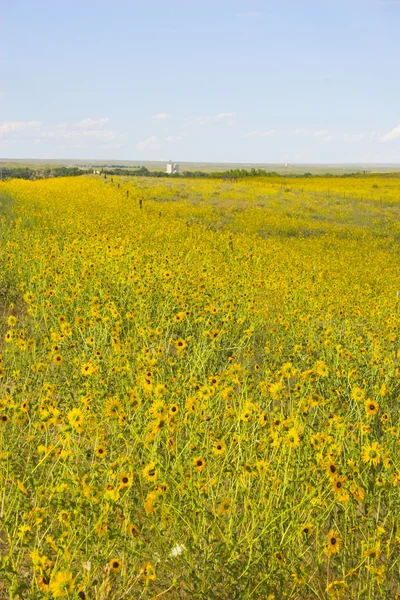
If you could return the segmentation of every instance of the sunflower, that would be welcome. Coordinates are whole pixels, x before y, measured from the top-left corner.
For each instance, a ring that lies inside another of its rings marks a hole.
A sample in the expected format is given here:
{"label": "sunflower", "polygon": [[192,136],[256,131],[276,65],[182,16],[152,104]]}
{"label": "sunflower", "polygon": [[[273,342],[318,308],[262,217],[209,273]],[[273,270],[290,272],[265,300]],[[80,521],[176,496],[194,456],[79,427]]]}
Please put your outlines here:
{"label": "sunflower", "polygon": [[249,463],[245,463],[243,467],[243,471],[245,475],[254,475],[255,473],[252,467]]}
{"label": "sunflower", "polygon": [[333,478],[337,476],[338,470],[337,466],[331,461],[330,461],[327,466],[327,471],[330,478]]}
{"label": "sunflower", "polygon": [[258,421],[261,427],[265,427],[268,422],[268,420],[266,415],[267,414],[263,412],[258,415]]}
{"label": "sunflower", "polygon": [[353,388],[351,394],[352,398],[357,401],[360,402],[364,399],[365,395],[365,391],[360,388],[360,387],[357,386]]}
{"label": "sunflower", "polygon": [[169,487],[167,483],[164,482],[159,484],[156,487],[157,493],[158,491],[161,495],[165,495],[168,491]]}
{"label": "sunflower", "polygon": [[141,401],[140,397],[136,394],[135,393],[131,393],[129,397],[129,403],[131,407],[133,410],[137,410],[140,406],[141,405]]}
{"label": "sunflower", "polygon": [[117,573],[119,571],[120,571],[122,564],[120,559],[118,558],[112,558],[114,559],[110,560],[109,565],[111,569],[114,573]]}
{"label": "sunflower", "polygon": [[235,395],[234,390],[232,387],[226,387],[228,388],[224,388],[221,392],[221,397],[226,401],[231,400],[234,396]]}
{"label": "sunflower", "polygon": [[224,441],[222,440],[218,440],[214,442],[212,450],[214,454],[219,455],[223,455],[226,451],[226,445]]}
{"label": "sunflower", "polygon": [[62,356],[59,354],[55,354],[53,357],[53,363],[57,364],[58,365],[62,363]]}
{"label": "sunflower", "polygon": [[225,514],[229,512],[231,508],[232,504],[232,500],[228,498],[225,498],[219,503],[218,508],[217,510],[218,514]]}
{"label": "sunflower", "polygon": [[385,425],[389,422],[390,418],[388,414],[389,413],[383,413],[380,418],[381,423],[384,425]]}
{"label": "sunflower", "polygon": [[345,581],[341,580],[342,581],[333,581],[327,586],[326,591],[330,597],[331,596],[337,597],[343,595],[346,591],[347,587],[348,587]]}
{"label": "sunflower", "polygon": [[110,398],[106,404],[105,409],[105,414],[110,417],[117,417],[123,412],[123,408],[121,403],[119,399],[117,398]]}
{"label": "sunflower", "polygon": [[315,362],[314,368],[317,374],[323,377],[327,377],[329,374],[329,370],[327,366],[323,361],[319,360]]}
{"label": "sunflower", "polygon": [[21,407],[20,407],[23,412],[28,412],[29,408],[29,403],[26,401],[24,401],[21,405]]}
{"label": "sunflower", "polygon": [[379,408],[379,403],[375,401],[371,400],[367,400],[365,403],[365,408],[367,415],[367,416],[371,416],[373,417],[377,415]]}
{"label": "sunflower", "polygon": [[156,509],[156,503],[159,497],[158,490],[154,490],[148,494],[144,503],[144,506],[146,514],[152,514]]}
{"label": "sunflower", "polygon": [[193,459],[193,465],[195,470],[199,472],[203,471],[205,467],[205,463],[204,459],[200,456]]}
{"label": "sunflower", "polygon": [[270,465],[268,461],[264,460],[261,459],[261,460],[256,461],[254,465],[257,470],[258,473],[261,474],[267,473],[270,467]]}
{"label": "sunflower", "polygon": [[345,478],[338,476],[331,478],[331,483],[333,492],[338,495],[342,494],[344,490],[343,490],[345,479]]}
{"label": "sunflower", "polygon": [[244,422],[249,422],[252,416],[252,411],[247,408],[244,408],[240,415],[240,420]]}
{"label": "sunflower", "polygon": [[75,581],[70,571],[64,570],[65,571],[60,571],[51,577],[49,588],[54,598],[58,598],[67,596],[72,593],[74,589],[74,585]]}
{"label": "sunflower", "polygon": [[341,545],[341,540],[339,532],[333,529],[329,531],[329,532],[326,538],[327,544],[325,549],[325,553],[329,556],[339,553]]}
{"label": "sunflower", "polygon": [[82,429],[84,420],[83,412],[78,408],[74,408],[68,413],[67,417],[70,424],[76,431],[80,431]]}
{"label": "sunflower", "polygon": [[210,330],[209,337],[211,339],[216,339],[220,333],[220,331],[219,329],[215,329],[211,331]]}
{"label": "sunflower", "polygon": [[120,477],[119,482],[119,486],[120,488],[124,488],[128,487],[133,484],[132,483],[133,479],[131,475],[127,473],[123,473]]}
{"label": "sunflower", "polygon": [[150,583],[150,581],[154,581],[156,578],[156,573],[155,566],[150,563],[148,563],[143,567],[142,572],[145,582],[146,585]]}
{"label": "sunflower", "polygon": [[381,445],[375,441],[371,443],[373,444],[368,444],[362,448],[362,459],[364,463],[370,464],[376,466],[378,465],[381,459],[381,455],[382,449]]}
{"label": "sunflower", "polygon": [[135,524],[129,523],[127,526],[127,530],[130,534],[131,536],[135,538],[138,537],[139,533],[140,533],[139,529]]}
{"label": "sunflower", "polygon": [[187,346],[187,342],[183,339],[181,338],[175,341],[175,346],[178,351],[183,351]]}
{"label": "sunflower", "polygon": [[275,383],[270,383],[268,387],[269,391],[270,394],[273,399],[278,399],[283,395],[285,391],[285,387],[281,381],[279,381]]}
{"label": "sunflower", "polygon": [[11,327],[13,327],[15,326],[17,322],[17,318],[13,315],[10,315],[7,320],[7,324]]}
{"label": "sunflower", "polygon": [[151,416],[155,419],[166,419],[168,412],[167,406],[165,404],[162,400],[156,400],[151,406],[148,411]]}
{"label": "sunflower", "polygon": [[286,445],[289,447],[293,448],[297,448],[300,442],[300,439],[298,431],[294,428],[291,428],[288,432],[286,436]]}
{"label": "sunflower", "polygon": [[282,419],[280,417],[276,417],[272,419],[271,424],[272,429],[276,430],[280,427],[282,423]]}
{"label": "sunflower", "polygon": [[156,397],[162,397],[167,393],[168,389],[167,385],[165,384],[156,384],[153,389],[153,392]]}
{"label": "sunflower", "polygon": [[89,376],[95,373],[96,370],[94,365],[90,362],[89,362],[82,365],[81,372],[83,375]]}
{"label": "sunflower", "polygon": [[105,447],[103,446],[98,446],[95,450],[95,452],[98,457],[102,457],[106,456],[107,453]]}
{"label": "sunflower", "polygon": [[143,477],[147,480],[147,481],[152,482],[156,481],[158,474],[155,463],[150,463],[149,465],[145,466],[142,472]]}
{"label": "sunflower", "polygon": [[379,557],[381,550],[381,544],[379,539],[373,546],[371,546],[364,551],[363,556],[366,558],[376,559]]}
{"label": "sunflower", "polygon": [[47,575],[43,574],[37,574],[36,577],[36,583],[38,587],[41,591],[47,592],[49,589],[49,579]]}
{"label": "sunflower", "polygon": [[355,487],[351,488],[351,492],[353,496],[356,501],[361,502],[364,500],[365,496],[365,490],[360,486],[353,486]]}
{"label": "sunflower", "polygon": [[169,408],[169,413],[173,416],[177,415],[179,411],[179,406],[176,404],[172,404]]}
{"label": "sunflower", "polygon": [[174,438],[170,437],[166,440],[166,445],[169,451],[173,452],[175,447],[175,442]]}
{"label": "sunflower", "polygon": [[313,531],[313,525],[309,522],[302,524],[300,528],[300,532],[306,535],[307,537],[312,535]]}

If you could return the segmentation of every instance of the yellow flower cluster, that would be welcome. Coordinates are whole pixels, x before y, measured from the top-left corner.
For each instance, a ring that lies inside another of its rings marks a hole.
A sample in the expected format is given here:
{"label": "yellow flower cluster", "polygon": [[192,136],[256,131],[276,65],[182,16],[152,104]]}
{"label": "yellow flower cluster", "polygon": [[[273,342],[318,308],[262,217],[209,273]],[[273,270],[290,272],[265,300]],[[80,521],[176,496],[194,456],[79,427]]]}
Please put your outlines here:
{"label": "yellow flower cluster", "polygon": [[0,526],[1,568],[0,593],[36,598],[229,598],[395,598],[400,580],[400,375],[399,300],[400,177],[379,175],[342,178],[259,178],[237,181],[136,178],[132,181],[91,177],[0,183],[0,196],[12,198],[0,225]]}

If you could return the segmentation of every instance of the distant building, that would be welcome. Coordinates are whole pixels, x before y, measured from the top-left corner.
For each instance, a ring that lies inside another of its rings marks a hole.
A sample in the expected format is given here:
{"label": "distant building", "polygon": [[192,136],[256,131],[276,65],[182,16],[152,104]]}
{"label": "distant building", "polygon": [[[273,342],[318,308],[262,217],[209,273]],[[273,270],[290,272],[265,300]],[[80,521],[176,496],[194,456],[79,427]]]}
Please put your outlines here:
{"label": "distant building", "polygon": [[180,173],[179,172],[179,164],[177,163],[172,163],[172,161],[170,161],[167,163],[166,172],[168,174]]}

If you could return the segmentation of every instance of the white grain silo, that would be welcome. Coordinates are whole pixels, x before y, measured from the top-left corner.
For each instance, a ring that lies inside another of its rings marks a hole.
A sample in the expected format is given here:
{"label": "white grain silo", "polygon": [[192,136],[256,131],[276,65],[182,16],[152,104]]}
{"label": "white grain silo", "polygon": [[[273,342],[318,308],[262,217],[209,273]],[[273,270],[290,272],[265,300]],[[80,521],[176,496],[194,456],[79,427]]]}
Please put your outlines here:
{"label": "white grain silo", "polygon": [[166,171],[167,174],[170,174],[179,173],[179,164],[177,163],[172,163],[171,159],[167,164]]}

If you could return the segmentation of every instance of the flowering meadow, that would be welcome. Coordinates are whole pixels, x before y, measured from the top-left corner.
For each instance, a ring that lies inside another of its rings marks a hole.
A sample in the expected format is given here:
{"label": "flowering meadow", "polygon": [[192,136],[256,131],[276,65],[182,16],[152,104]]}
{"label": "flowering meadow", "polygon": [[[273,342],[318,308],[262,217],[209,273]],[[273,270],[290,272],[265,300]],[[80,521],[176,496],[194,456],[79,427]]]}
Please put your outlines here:
{"label": "flowering meadow", "polygon": [[256,178],[237,181],[92,177],[0,182],[0,599],[170,600],[304,600],[332,598],[382,600],[400,598],[400,176],[365,176],[342,178]]}

